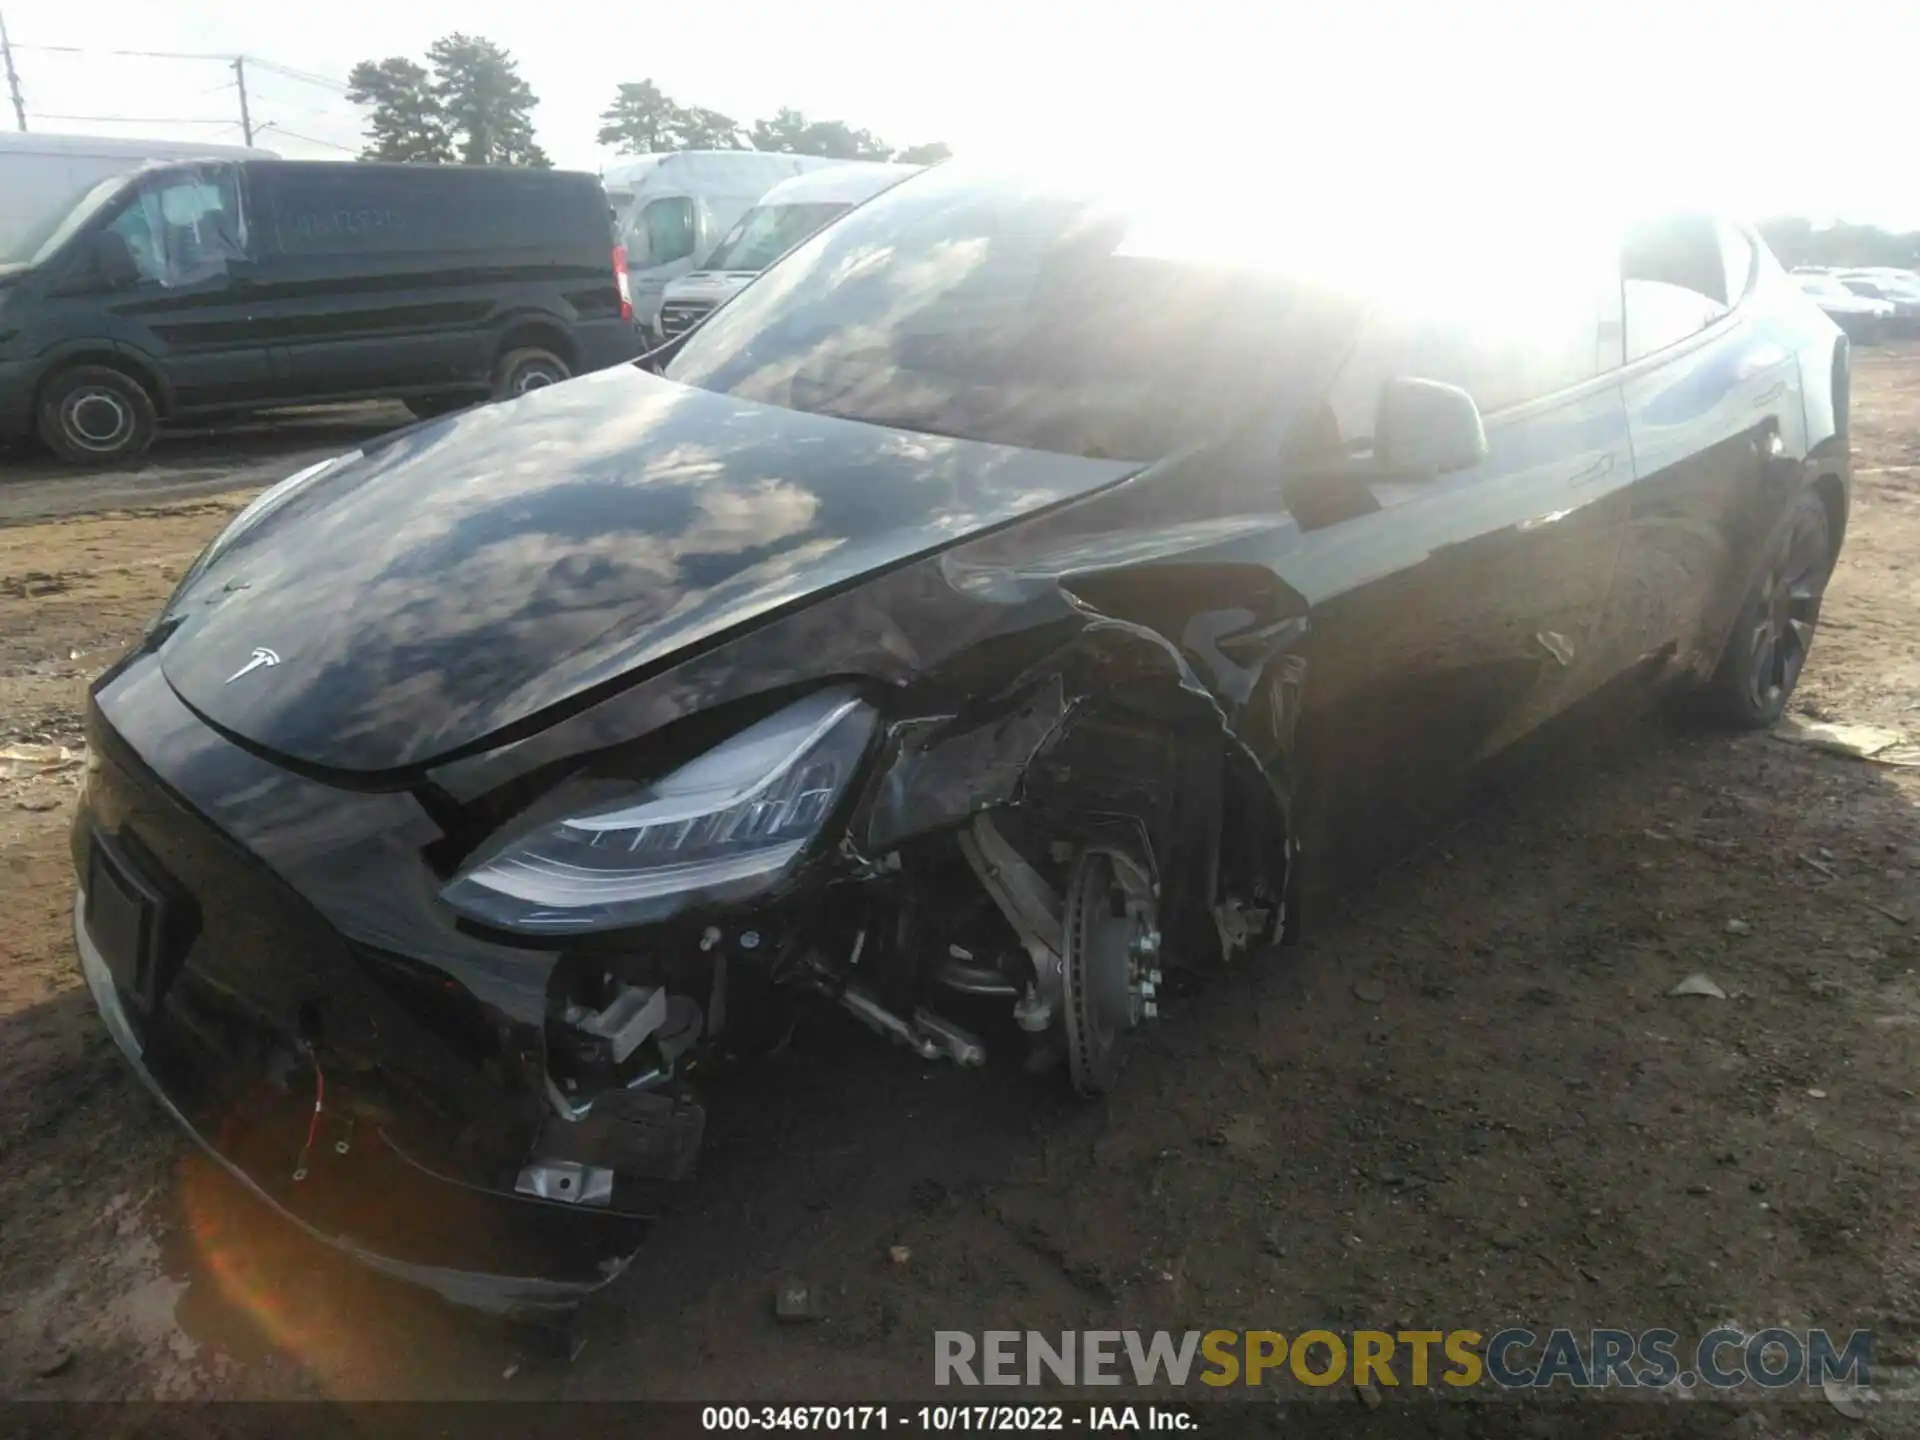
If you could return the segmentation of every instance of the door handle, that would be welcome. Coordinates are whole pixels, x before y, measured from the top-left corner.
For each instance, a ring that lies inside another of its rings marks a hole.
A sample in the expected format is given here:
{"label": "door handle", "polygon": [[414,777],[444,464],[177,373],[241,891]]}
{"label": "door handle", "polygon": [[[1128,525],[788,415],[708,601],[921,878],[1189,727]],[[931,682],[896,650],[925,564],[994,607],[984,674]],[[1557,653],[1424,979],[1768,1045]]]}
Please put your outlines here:
{"label": "door handle", "polygon": [[1756,409],[1769,405],[1783,397],[1787,388],[1784,381],[1776,381],[1775,384],[1753,402]]}
{"label": "door handle", "polygon": [[1571,477],[1567,483],[1571,486],[1581,486],[1597,482],[1612,472],[1614,460],[1612,453],[1603,455],[1591,464]]}

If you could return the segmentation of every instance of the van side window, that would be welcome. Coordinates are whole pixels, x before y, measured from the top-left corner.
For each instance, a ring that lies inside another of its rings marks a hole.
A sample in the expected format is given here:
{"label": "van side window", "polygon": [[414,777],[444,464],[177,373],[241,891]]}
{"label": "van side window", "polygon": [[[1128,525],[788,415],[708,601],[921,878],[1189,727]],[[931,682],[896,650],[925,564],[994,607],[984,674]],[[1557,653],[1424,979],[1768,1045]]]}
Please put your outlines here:
{"label": "van side window", "polygon": [[667,264],[692,256],[697,243],[697,213],[694,201],[687,197],[662,197],[648,203],[638,218],[635,237],[645,241],[640,263],[647,267]]}
{"label": "van side window", "polygon": [[188,286],[225,274],[231,263],[248,258],[248,240],[234,169],[224,166],[187,175],[170,174],[141,185],[105,230],[125,246],[138,282],[169,288]]}
{"label": "van side window", "polygon": [[1626,356],[1629,363],[1681,342],[1718,321],[1746,289],[1754,260],[1750,243],[1736,234],[1744,248],[1744,267],[1730,278],[1730,255],[1721,226],[1705,216],[1667,216],[1630,227],[1622,242],[1621,264]]}

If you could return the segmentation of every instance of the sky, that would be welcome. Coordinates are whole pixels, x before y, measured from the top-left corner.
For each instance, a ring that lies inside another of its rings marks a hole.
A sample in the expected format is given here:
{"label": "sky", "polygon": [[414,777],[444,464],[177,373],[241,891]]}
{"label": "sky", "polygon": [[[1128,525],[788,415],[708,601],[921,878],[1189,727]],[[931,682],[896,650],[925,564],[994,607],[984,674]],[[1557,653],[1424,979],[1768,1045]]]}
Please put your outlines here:
{"label": "sky", "polygon": [[1194,0],[971,0],[828,0],[628,5],[531,5],[521,0],[327,0],[320,4],[211,4],[196,0],[0,0],[33,129],[239,142],[234,74],[219,60],[114,57],[110,49],[245,54],[257,143],[300,158],[344,158],[361,144],[361,116],[343,97],[345,75],[359,59],[422,55],[434,38],[458,29],[506,47],[539,97],[537,137],[558,165],[593,170],[615,158],[595,145],[598,117],[621,82],[651,78],[673,98],[751,120],[785,105],[873,130],[897,146],[944,139],[963,157],[1094,156],[1153,175],[1168,188],[1242,182],[1324,199],[1396,185],[1526,193],[1533,189],[1715,205],[1749,216],[1789,212],[1920,229],[1920,129],[1904,76],[1920,56],[1920,7],[1905,0],[1724,4],[1693,0],[1613,0],[1606,5],[1490,0],[1198,3]]}

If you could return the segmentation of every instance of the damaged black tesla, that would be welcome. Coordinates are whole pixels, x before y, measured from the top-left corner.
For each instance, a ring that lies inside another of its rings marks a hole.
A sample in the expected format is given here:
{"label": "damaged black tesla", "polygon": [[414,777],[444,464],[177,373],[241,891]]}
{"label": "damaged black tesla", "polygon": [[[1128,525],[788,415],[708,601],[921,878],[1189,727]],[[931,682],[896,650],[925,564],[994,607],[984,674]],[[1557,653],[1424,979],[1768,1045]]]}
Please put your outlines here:
{"label": "damaged black tesla", "polygon": [[1048,1058],[1076,1089],[1103,1093],[1174,979],[1290,936],[1318,864],[1350,835],[1436,798],[1517,739],[1628,671],[1689,685],[1731,723],[1770,723],[1799,675],[1846,517],[1846,345],[1747,230],[1706,216],[1666,216],[1611,234],[1508,227],[1473,237],[1488,269],[1381,287],[1365,268],[1292,261],[1282,240],[1332,224],[1307,211],[1222,237],[1197,209],[1149,222],[1122,200],[946,166],[909,181],[808,241],[665,355],[411,429],[291,477],[247,507],[197,561],[144,639],[93,688],[88,782],[74,830],[77,947],[112,1035],[169,1110],[250,1186],[323,1240],[462,1301],[508,1310],[567,1306],[622,1269],[644,1218],[690,1175],[705,1127],[701,1076],[777,1042],[800,1004],[833,1005],[928,1061]]}

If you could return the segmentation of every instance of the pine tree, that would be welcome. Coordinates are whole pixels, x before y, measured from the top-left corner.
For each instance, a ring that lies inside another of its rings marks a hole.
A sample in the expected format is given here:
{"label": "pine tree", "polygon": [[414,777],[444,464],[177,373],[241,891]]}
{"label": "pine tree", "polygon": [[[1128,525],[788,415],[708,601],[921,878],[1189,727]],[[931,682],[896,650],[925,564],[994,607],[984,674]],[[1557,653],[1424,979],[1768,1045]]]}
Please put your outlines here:
{"label": "pine tree", "polygon": [[374,107],[368,124],[369,140],[361,159],[445,164],[454,158],[444,116],[424,67],[402,57],[391,57],[383,61],[362,61],[350,72],[348,98],[355,103]]}
{"label": "pine tree", "polygon": [[488,40],[455,32],[435,42],[427,54],[433,70],[432,93],[441,110],[456,159],[470,165],[496,164],[547,167],[552,163],[534,140],[531,112],[539,102],[508,53]]}

